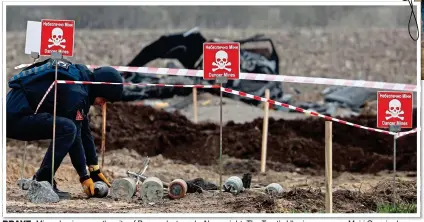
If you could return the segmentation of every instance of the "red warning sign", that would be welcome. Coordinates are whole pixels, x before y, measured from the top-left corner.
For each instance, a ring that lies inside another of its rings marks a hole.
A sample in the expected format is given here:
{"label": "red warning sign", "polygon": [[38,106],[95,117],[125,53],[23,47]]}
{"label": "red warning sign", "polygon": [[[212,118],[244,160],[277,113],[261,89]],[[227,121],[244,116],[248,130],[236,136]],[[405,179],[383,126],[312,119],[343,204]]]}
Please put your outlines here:
{"label": "red warning sign", "polygon": [[229,79],[239,79],[240,67],[240,43],[232,42],[228,43],[203,43],[203,60],[204,78],[209,80],[216,79],[216,77],[223,76],[227,77]]}
{"label": "red warning sign", "polygon": [[413,104],[413,96],[412,92],[398,92],[382,91],[377,93],[377,128],[389,128],[390,125],[397,125],[403,128],[412,128]]}
{"label": "red warning sign", "polygon": [[61,52],[63,56],[73,57],[74,41],[75,21],[71,20],[58,20],[43,19],[41,22],[41,33],[40,56],[50,56],[52,52]]}

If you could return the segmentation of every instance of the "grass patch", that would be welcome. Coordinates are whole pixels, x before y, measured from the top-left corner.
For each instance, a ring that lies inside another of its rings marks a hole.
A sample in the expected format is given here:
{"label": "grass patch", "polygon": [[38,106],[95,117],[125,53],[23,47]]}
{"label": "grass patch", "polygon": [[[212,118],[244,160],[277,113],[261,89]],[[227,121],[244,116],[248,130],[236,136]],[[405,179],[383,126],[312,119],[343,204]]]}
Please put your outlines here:
{"label": "grass patch", "polygon": [[416,204],[397,204],[394,208],[392,204],[385,204],[383,205],[378,205],[377,208],[377,212],[380,213],[415,213],[417,212],[417,208]]}

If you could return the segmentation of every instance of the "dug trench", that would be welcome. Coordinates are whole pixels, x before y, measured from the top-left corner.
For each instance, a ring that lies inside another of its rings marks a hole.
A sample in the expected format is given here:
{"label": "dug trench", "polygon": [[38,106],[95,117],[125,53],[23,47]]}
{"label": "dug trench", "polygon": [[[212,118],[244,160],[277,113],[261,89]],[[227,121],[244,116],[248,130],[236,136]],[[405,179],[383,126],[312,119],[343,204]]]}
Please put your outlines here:
{"label": "dug trench", "polygon": [[[68,158],[56,174],[60,189],[71,192],[73,199],[61,201],[55,204],[39,205],[27,202],[24,193],[16,185],[20,170],[23,144],[19,141],[9,141],[7,148],[7,201],[6,210],[10,213],[34,212],[77,213],[173,213],[265,213],[324,212],[325,208],[324,179],[322,171],[324,167],[324,120],[316,118],[299,120],[269,120],[268,163],[269,170],[265,176],[258,173],[261,148],[262,120],[258,119],[251,122],[242,124],[226,123],[224,127],[223,150],[226,157],[224,179],[236,174],[252,172],[252,184],[261,186],[274,182],[282,184],[285,191],[279,199],[261,194],[248,192],[235,196],[224,192],[222,196],[213,192],[191,193],[179,200],[167,200],[153,205],[143,204],[139,199],[130,202],[117,201],[112,198],[101,198],[86,199],[81,191],[77,175]],[[215,168],[219,146],[219,126],[212,123],[194,124],[182,115],[124,103],[108,105],[107,120],[107,139],[105,159],[105,174],[112,180],[125,177],[127,169],[139,170],[144,155],[149,155],[152,159],[147,174],[160,177],[164,181],[171,181],[175,178],[190,179],[201,177],[217,183],[219,176]],[[393,137],[344,125],[333,123],[333,169],[344,172],[337,175],[333,172],[334,183],[333,202],[334,213],[355,213],[378,212],[378,206],[392,204],[392,174],[385,172],[392,169],[392,151]],[[396,187],[396,202],[400,204],[416,204],[417,192],[416,173],[413,177],[406,175],[416,170],[416,133],[398,139],[398,169],[407,172],[399,172]],[[47,144],[30,144],[28,148],[25,175],[30,176],[34,174],[42,158],[49,141],[41,141]],[[97,146],[101,145],[101,110],[97,108],[90,112],[93,134]],[[346,120],[362,125],[375,126],[375,118],[366,116]],[[414,112],[414,123],[416,120],[416,112]],[[371,174],[367,172],[379,172]]]}
{"label": "dug trench", "polygon": [[[107,119],[107,131],[106,144],[107,150],[115,150],[125,148],[136,151],[142,155],[155,156],[160,154],[167,158],[181,161],[189,164],[208,165],[213,165],[217,163],[219,152],[219,125],[212,123],[206,123],[194,124],[178,112],[172,113],[158,110],[148,107],[131,105],[126,103],[117,103],[108,106]],[[267,159],[270,162],[267,167],[276,171],[284,170],[285,166],[290,165],[303,169],[309,169],[322,172],[325,166],[325,153],[324,148],[325,122],[322,118],[312,117],[307,119],[295,120],[281,120],[269,119]],[[333,170],[343,172],[374,173],[385,170],[391,170],[393,166],[393,136],[365,130],[333,122]],[[227,156],[242,159],[251,159],[260,160],[262,135],[262,125],[263,119],[256,119],[251,122],[240,124],[229,122],[223,126],[223,154]],[[417,161],[417,138],[415,133],[397,139],[397,170],[402,171],[416,171]],[[376,116],[360,116],[344,120],[365,126],[376,127]],[[96,144],[101,144],[101,124],[92,123],[92,129]],[[100,119],[101,111],[96,108],[92,117]],[[413,126],[415,129],[417,120],[416,109],[413,113]],[[250,167],[250,171],[256,171],[260,167]]]}

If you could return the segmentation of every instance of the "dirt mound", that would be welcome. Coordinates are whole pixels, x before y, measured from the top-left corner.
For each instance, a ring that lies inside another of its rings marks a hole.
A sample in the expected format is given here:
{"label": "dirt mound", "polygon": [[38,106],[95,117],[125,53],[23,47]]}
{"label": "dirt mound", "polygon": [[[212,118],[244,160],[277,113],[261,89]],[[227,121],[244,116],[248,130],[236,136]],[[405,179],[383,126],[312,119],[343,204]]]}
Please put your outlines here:
{"label": "dirt mound", "polygon": [[[364,192],[361,192],[345,190],[338,190],[333,192],[333,205],[337,212],[345,213],[364,212],[376,212],[379,205],[393,202],[391,193],[393,189],[393,181],[383,181],[368,191]],[[282,199],[291,201],[293,210],[300,212],[321,212],[325,207],[325,194],[319,189],[315,189],[311,188],[307,189],[301,188],[296,188],[282,194]],[[409,204],[416,203],[416,181],[397,181],[396,184],[398,194],[395,201],[399,204]]]}
{"label": "dirt mound", "polygon": [[[158,111],[152,108],[119,103],[108,106],[107,123],[107,139],[106,146],[108,150],[126,148],[135,150],[143,155],[153,156],[161,154],[165,157],[184,161],[188,163],[206,165],[215,164],[219,154],[219,126],[211,123],[201,124],[194,124],[178,113],[169,113],[162,111]],[[319,169],[323,169],[325,165],[324,152],[324,120],[316,118],[311,118],[304,120],[269,120],[268,149],[268,160],[285,164],[293,164],[297,167]],[[337,171],[363,172],[372,173],[392,168],[393,136],[359,129],[338,123],[333,123],[333,169]],[[260,159],[262,119],[256,119],[252,122],[240,124],[228,121],[223,130],[223,153],[228,156],[243,159]],[[416,170],[416,157],[417,144],[416,133],[398,139],[397,170],[411,171]],[[346,120],[359,124],[372,127],[376,126],[376,117],[357,117]],[[101,136],[99,124],[92,124],[96,144],[100,144]],[[414,127],[416,127],[416,110],[414,110]],[[96,109],[94,116],[99,115],[100,111]]]}

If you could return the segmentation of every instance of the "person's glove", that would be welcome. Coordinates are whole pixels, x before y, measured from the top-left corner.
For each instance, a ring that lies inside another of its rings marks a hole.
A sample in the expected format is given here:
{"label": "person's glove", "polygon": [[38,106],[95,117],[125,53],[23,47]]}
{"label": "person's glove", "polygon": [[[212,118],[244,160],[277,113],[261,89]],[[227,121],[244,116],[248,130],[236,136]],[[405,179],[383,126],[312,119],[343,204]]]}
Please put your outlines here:
{"label": "person's glove", "polygon": [[89,166],[90,177],[94,182],[101,181],[107,184],[108,187],[111,187],[111,185],[110,183],[104,175],[100,170],[99,166],[97,165],[93,165],[95,166]]}
{"label": "person's glove", "polygon": [[94,196],[95,192],[94,183],[90,176],[86,175],[86,176],[80,178],[80,181],[82,185],[84,191],[87,195],[89,197]]}

